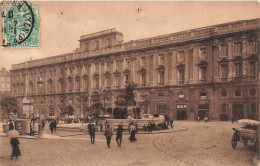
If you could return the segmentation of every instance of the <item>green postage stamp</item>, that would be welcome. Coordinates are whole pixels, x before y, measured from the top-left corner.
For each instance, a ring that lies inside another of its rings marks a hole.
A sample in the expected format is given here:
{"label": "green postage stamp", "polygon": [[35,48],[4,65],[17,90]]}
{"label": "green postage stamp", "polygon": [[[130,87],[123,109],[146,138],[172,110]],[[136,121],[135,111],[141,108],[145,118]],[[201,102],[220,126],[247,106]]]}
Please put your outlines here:
{"label": "green postage stamp", "polygon": [[28,48],[39,47],[40,45],[39,23],[39,4],[30,4],[25,1],[15,1],[11,3],[4,3],[3,6],[2,10],[3,30],[3,47],[12,48],[20,47],[21,48]]}

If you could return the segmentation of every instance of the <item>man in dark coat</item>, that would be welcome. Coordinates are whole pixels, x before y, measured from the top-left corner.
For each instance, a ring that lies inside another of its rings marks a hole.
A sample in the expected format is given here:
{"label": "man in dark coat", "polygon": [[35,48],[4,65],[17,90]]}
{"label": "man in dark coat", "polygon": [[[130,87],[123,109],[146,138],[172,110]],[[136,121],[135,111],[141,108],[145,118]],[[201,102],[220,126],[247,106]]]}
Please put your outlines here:
{"label": "man in dark coat", "polygon": [[49,126],[51,131],[52,134],[53,132],[54,127],[54,123],[55,122],[51,121]]}
{"label": "man in dark coat", "polygon": [[148,127],[149,134],[152,133],[152,125],[150,121],[149,120]]}
{"label": "man in dark coat", "polygon": [[116,138],[116,141],[118,145],[118,147],[121,147],[122,139],[122,134],[123,130],[122,125],[118,125],[117,131],[116,136],[117,134]]}
{"label": "man in dark coat", "polygon": [[110,148],[111,136],[112,138],[113,132],[112,132],[110,127],[108,124],[105,131],[105,134],[104,134],[106,138],[107,142],[107,147]]}
{"label": "man in dark coat", "polygon": [[54,120],[53,124],[53,128],[56,133],[57,124],[56,120]]}
{"label": "man in dark coat", "polygon": [[90,127],[89,133],[91,138],[91,144],[94,144],[95,142],[95,129],[93,123]]}
{"label": "man in dark coat", "polygon": [[172,129],[173,127],[173,120],[171,118],[170,123]]}

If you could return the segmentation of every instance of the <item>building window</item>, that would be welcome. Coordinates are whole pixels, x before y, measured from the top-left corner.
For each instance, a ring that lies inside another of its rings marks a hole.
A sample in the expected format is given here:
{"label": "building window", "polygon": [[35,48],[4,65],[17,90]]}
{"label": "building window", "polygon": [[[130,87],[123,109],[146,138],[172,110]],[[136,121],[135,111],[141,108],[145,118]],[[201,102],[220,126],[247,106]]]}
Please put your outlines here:
{"label": "building window", "polygon": [[118,88],[120,87],[120,84],[119,79],[120,81],[119,76],[116,76],[115,79],[115,88],[119,89]]}
{"label": "building window", "polygon": [[205,83],[206,81],[206,67],[201,67],[200,70],[200,83]]}
{"label": "building window", "polygon": [[222,113],[225,114],[227,113],[227,104],[223,103],[222,106]]}
{"label": "building window", "polygon": [[239,43],[235,43],[234,46],[234,55],[236,56],[241,55],[242,49],[241,44]]}
{"label": "building window", "polygon": [[115,66],[116,70],[118,70],[120,69],[120,60],[117,60],[116,63],[116,68]]}
{"label": "building window", "polygon": [[88,79],[84,79],[84,89],[87,90],[88,88]]}
{"label": "building window", "polygon": [[85,51],[88,52],[89,50],[89,43],[85,43]]}
{"label": "building window", "polygon": [[249,78],[251,79],[255,79],[256,77],[256,62],[255,61],[251,61],[250,63],[249,61]]}
{"label": "building window", "polygon": [[159,103],[157,106],[158,110],[157,108],[158,111],[156,112],[161,113],[166,113],[167,111],[167,104],[165,103]]}
{"label": "building window", "polygon": [[130,59],[125,59],[125,64],[126,68],[128,68],[130,64]]}
{"label": "building window", "polygon": [[250,89],[249,92],[250,97],[251,96],[255,96],[256,94],[256,90],[254,89]]}
{"label": "building window", "polygon": [[99,77],[95,77],[95,85],[96,89],[99,89]]}
{"label": "building window", "polygon": [[52,93],[53,91],[52,86],[53,88],[52,83],[51,81],[49,84],[49,93]]}
{"label": "building window", "polygon": [[165,74],[164,69],[163,71],[159,71],[159,84],[162,85],[164,84],[164,80]]}
{"label": "building window", "polygon": [[248,50],[250,54],[257,52],[256,51],[256,42],[254,41],[249,41],[249,45]]}
{"label": "building window", "polygon": [[146,73],[141,73],[141,85],[144,86],[146,85]]}
{"label": "building window", "polygon": [[206,92],[200,92],[200,95],[201,99],[205,99],[206,97]]}
{"label": "building window", "polygon": [[222,98],[223,97],[226,97],[227,95],[227,93],[224,89],[221,93]]}
{"label": "building window", "polygon": [[178,94],[178,98],[180,99],[184,99],[185,98],[185,94],[181,92],[181,93]]}
{"label": "building window", "polygon": [[99,48],[99,41],[95,41],[95,50],[98,50]]}
{"label": "building window", "polygon": [[111,38],[108,38],[107,41],[107,47],[111,47],[112,46],[112,42]]}
{"label": "building window", "polygon": [[181,63],[185,63],[185,55],[184,51],[180,51],[178,55],[178,62]]}
{"label": "building window", "polygon": [[99,64],[97,63],[95,64],[94,65],[94,72],[97,73],[99,72]]}
{"label": "building window", "polygon": [[80,91],[80,81],[78,79],[76,82],[76,87],[77,91]]}
{"label": "building window", "polygon": [[145,67],[146,65],[146,58],[145,57],[141,57],[141,66]]}
{"label": "building window", "polygon": [[206,48],[201,48],[200,51],[200,59],[206,59],[206,57],[207,53]]}
{"label": "building window", "polygon": [[228,56],[228,52],[227,45],[224,45],[220,46],[220,53],[221,55],[219,56],[223,57],[227,57]]}
{"label": "building window", "polygon": [[54,112],[54,108],[49,108],[49,116],[54,116],[55,115]]}
{"label": "building window", "polygon": [[159,62],[160,64],[164,64],[164,54],[160,54],[159,57]]}
{"label": "building window", "polygon": [[69,82],[69,91],[72,91],[73,85],[71,84],[73,84],[71,79],[70,81],[69,79],[68,84]]}
{"label": "building window", "polygon": [[240,63],[236,63],[235,66],[235,77],[241,77],[242,75],[242,64]]}
{"label": "building window", "polygon": [[235,91],[235,96],[238,97],[242,95],[242,92],[240,90],[236,90],[238,91]]}
{"label": "building window", "polygon": [[129,80],[129,75],[127,73],[125,76],[125,81],[128,82]]}
{"label": "building window", "polygon": [[179,84],[182,85],[184,84],[185,78],[185,70],[184,69],[180,69],[179,72]]}
{"label": "building window", "polygon": [[110,88],[111,82],[111,77],[109,76],[108,75],[105,79],[105,84],[106,88]]}
{"label": "building window", "polygon": [[251,117],[248,117],[256,120],[257,120],[258,114],[256,107],[256,104],[255,103],[251,103]]}

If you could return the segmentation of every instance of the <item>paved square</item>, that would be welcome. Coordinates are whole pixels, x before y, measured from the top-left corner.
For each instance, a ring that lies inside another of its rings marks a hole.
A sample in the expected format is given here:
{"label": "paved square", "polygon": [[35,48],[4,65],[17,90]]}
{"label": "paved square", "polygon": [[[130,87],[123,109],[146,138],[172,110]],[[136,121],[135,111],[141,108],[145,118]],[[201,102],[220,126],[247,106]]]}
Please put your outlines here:
{"label": "paved square", "polygon": [[[137,136],[137,143],[130,143],[128,139],[129,135],[126,131],[123,136],[122,148],[117,147],[115,140],[115,131],[112,140],[112,144],[110,149],[107,148],[104,135],[98,132],[96,134],[96,142],[93,146],[90,142],[88,134],[82,135],[84,133],[76,132],[72,133],[63,131],[57,131],[56,136],[50,139],[30,139],[20,138],[20,148],[23,155],[18,159],[10,160],[11,148],[8,137],[0,137],[0,160],[1,166],[8,166],[6,165],[19,166],[37,165],[44,166],[49,165],[58,166],[63,165],[67,166],[74,165],[123,165],[158,165],[160,166],[171,165],[181,166],[179,165],[220,166],[245,166],[253,165],[252,158],[258,153],[251,150],[252,144],[247,147],[244,146],[242,142],[238,142],[238,149],[232,149],[231,143],[231,139],[233,132],[232,127],[237,127],[237,124],[228,122],[214,122],[206,123],[202,122],[174,121],[174,129],[168,129],[169,133],[163,133],[145,134],[141,131]],[[173,130],[177,128],[186,129],[182,131]],[[45,133],[49,133],[48,129],[45,129]]]}

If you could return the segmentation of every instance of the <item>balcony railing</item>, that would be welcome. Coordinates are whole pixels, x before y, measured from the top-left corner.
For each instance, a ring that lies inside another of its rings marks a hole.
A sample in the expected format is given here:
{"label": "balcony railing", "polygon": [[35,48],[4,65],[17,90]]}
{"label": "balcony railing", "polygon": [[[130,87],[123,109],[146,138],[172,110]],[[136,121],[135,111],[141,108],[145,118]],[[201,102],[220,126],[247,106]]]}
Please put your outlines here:
{"label": "balcony railing", "polygon": [[236,81],[240,81],[241,80],[241,76],[235,76],[234,79]]}
{"label": "balcony railing", "polygon": [[207,83],[206,82],[205,78],[204,80],[199,80],[199,82],[203,84],[203,83]]}
{"label": "balcony railing", "polygon": [[179,85],[184,85],[184,80],[180,80],[179,83]]}
{"label": "balcony railing", "polygon": [[248,76],[248,78],[247,76],[248,80],[255,80],[256,78],[256,76]]}
{"label": "balcony railing", "polygon": [[219,78],[219,82],[227,82],[227,77],[222,77],[224,78]]}

